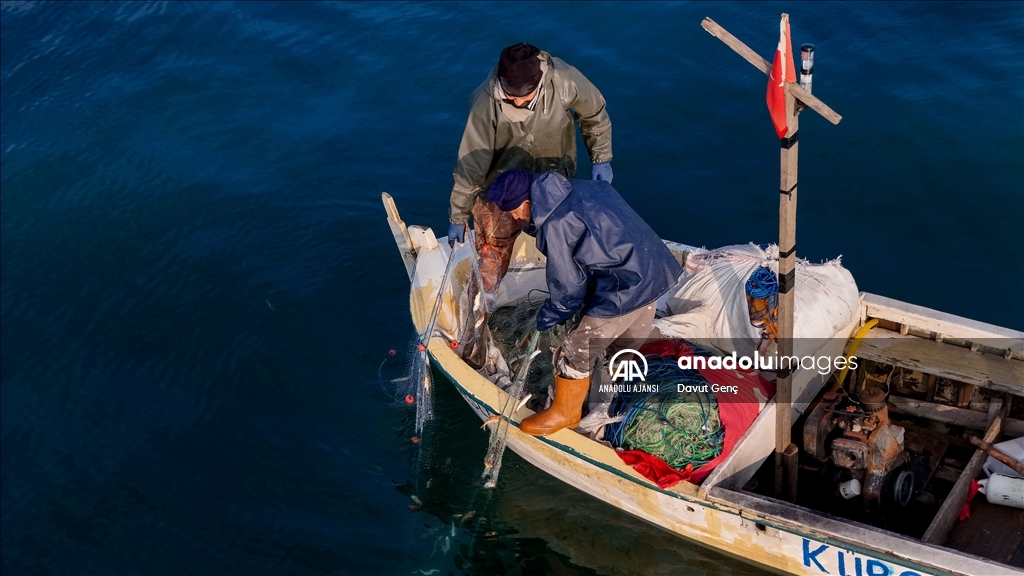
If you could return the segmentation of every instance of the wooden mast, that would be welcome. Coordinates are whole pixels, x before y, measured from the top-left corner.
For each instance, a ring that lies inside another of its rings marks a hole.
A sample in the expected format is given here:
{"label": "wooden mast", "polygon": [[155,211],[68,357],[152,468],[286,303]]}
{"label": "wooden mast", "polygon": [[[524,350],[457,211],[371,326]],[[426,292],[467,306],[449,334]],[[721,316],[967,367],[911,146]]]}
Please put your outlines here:
{"label": "wooden mast", "polygon": [[[778,299],[777,340],[779,357],[792,356],[794,351],[794,301],[796,249],[796,215],[798,174],[798,114],[805,106],[813,109],[835,125],[842,119],[825,104],[795,83],[786,83],[785,102],[788,131],[781,140],[780,173]],[[798,449],[791,441],[792,419],[792,370],[780,368],[777,374],[775,445],[775,494],[791,501],[795,500],[798,457]],[[771,64],[709,18],[705,18],[702,27],[727,45],[764,73],[770,74]]]}
{"label": "wooden mast", "polygon": [[[794,356],[794,321],[796,225],[798,154],[798,111],[796,107],[796,100],[789,88],[792,84],[786,83],[785,104],[788,130],[785,137],[780,139],[780,163],[778,297],[777,340],[779,358]],[[775,451],[776,466],[775,475],[775,493],[777,497],[783,496],[789,501],[795,501],[799,450],[791,441],[792,419],[792,368],[780,366],[777,373]],[[787,489],[783,495],[783,485]]]}

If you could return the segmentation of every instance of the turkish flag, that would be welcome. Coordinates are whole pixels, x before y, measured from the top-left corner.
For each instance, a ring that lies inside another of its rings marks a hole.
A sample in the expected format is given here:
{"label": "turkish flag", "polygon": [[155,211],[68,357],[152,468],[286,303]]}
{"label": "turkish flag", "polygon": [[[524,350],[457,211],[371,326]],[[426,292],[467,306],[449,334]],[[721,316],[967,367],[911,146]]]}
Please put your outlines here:
{"label": "turkish flag", "polygon": [[769,77],[767,91],[767,103],[772,120],[780,139],[785,137],[788,132],[784,82],[792,83],[796,82],[795,66],[791,46],[789,21],[787,14],[783,14],[780,21],[780,37],[779,42]]}

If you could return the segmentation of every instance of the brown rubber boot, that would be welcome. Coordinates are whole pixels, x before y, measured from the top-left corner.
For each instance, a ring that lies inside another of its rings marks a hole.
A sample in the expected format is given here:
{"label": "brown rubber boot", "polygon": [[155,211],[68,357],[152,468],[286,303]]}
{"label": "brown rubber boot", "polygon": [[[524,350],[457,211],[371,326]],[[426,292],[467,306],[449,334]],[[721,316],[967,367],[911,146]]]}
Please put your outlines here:
{"label": "brown rubber boot", "polygon": [[520,430],[527,434],[537,436],[546,436],[567,427],[574,428],[579,426],[583,404],[589,392],[591,378],[577,379],[572,379],[556,376],[555,383],[555,395],[550,407],[525,419],[520,422]]}

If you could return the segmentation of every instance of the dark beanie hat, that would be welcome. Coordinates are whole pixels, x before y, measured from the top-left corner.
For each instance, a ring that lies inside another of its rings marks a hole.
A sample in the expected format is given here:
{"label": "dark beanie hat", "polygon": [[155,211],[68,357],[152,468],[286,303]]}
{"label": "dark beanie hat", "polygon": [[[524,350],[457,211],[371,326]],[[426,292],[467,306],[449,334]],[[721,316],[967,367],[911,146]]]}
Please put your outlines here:
{"label": "dark beanie hat", "polygon": [[540,53],[539,49],[527,43],[520,43],[503,49],[499,59],[497,74],[502,88],[507,95],[517,97],[526,95],[533,91],[539,83],[542,75],[539,60],[536,56]]}
{"label": "dark beanie hat", "polygon": [[487,200],[496,204],[503,211],[507,212],[515,209],[528,199],[532,177],[530,173],[521,169],[512,169],[502,173],[493,180],[487,192]]}

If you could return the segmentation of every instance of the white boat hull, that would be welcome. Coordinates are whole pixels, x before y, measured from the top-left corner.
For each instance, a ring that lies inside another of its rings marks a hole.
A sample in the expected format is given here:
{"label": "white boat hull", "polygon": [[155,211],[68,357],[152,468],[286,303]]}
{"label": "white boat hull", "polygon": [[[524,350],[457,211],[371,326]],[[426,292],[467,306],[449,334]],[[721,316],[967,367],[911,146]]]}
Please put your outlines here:
{"label": "white boat hull", "polygon": [[[1015,575],[1020,572],[998,563],[853,522],[832,518],[808,509],[745,492],[740,489],[753,472],[749,462],[760,463],[774,447],[774,401],[770,401],[741,440],[730,457],[699,487],[684,482],[663,490],[625,464],[611,448],[566,429],[547,437],[535,437],[520,433],[517,422],[534,412],[524,407],[511,416],[512,425],[508,426],[507,446],[526,461],[579,490],[672,533],[750,563],[790,574],[854,576]],[[449,247],[438,243],[427,228],[412,227],[408,230],[416,256],[410,301],[413,320],[419,330],[425,327],[433,303],[440,293],[442,304],[438,325],[443,330],[456,324],[458,286],[468,278],[468,261],[454,264],[455,288],[440,290]],[[447,376],[477,415],[484,421],[510,404],[506,394],[463,362],[442,337],[430,340],[428,350],[436,366]],[[529,249],[515,256],[522,272],[506,283],[520,290],[530,290],[530,282],[543,281],[543,274],[527,273],[542,264]],[[805,381],[802,385],[812,396],[822,382]],[[807,405],[795,391],[794,411]],[[839,355],[848,334],[843,334],[837,340]],[[740,452],[746,450],[746,459],[738,462]]]}
{"label": "white boat hull", "polygon": [[[1005,566],[885,534],[879,541],[896,540],[902,548],[920,548],[915,555],[941,559],[945,565],[926,564],[843,538],[842,532],[857,534],[875,534],[870,526],[847,531],[846,522],[834,522],[840,529],[830,537],[786,519],[766,517],[752,510],[745,511],[724,501],[716,502],[699,498],[695,486],[685,483],[665,491],[623,464],[613,451],[571,431],[563,431],[548,437],[535,437],[524,434],[515,426],[508,426],[507,446],[529,463],[575,488],[637,517],[677,535],[745,561],[790,574],[856,576],[928,576],[944,574],[983,575],[1018,574]],[[436,340],[429,350],[438,368],[446,374],[475,413],[483,420],[500,411],[505,396],[485,379],[471,370],[442,342]],[[524,407],[515,419],[532,413]],[[594,450],[594,444],[604,450]]]}

